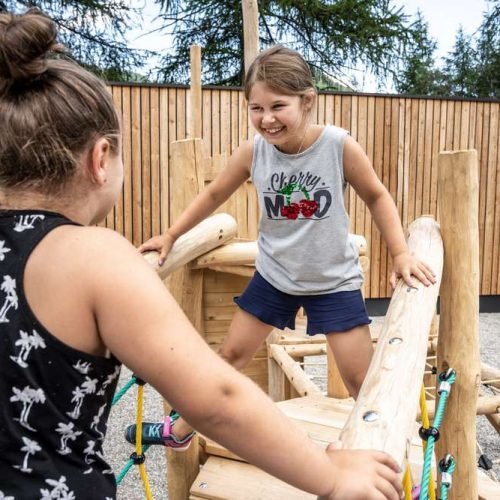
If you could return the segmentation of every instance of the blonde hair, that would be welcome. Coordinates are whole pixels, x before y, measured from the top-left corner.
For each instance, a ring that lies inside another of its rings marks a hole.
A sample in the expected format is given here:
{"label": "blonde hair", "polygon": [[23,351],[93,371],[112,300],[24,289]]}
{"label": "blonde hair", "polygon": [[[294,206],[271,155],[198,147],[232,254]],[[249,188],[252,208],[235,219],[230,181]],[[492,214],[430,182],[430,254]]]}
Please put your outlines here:
{"label": "blonde hair", "polygon": [[253,86],[256,82],[262,82],[279,93],[290,95],[304,96],[311,91],[316,92],[311,71],[309,65],[299,53],[293,50],[280,45],[275,45],[259,53],[252,63],[246,75],[245,81],[244,92],[247,101]]}

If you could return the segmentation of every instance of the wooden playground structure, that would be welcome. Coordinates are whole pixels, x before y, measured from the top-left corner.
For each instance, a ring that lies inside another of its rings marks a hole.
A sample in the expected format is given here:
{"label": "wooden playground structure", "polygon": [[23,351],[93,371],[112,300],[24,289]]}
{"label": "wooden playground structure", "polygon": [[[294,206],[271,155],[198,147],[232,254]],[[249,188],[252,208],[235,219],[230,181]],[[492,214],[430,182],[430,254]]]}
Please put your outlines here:
{"label": "wooden playground structure", "polygon": [[[345,448],[372,448],[388,452],[405,468],[415,484],[420,484],[423,465],[423,445],[418,433],[426,408],[431,422],[435,415],[442,383],[436,375],[454,370],[457,376],[447,400],[447,406],[432,462],[431,494],[450,478],[438,471],[439,460],[451,453],[456,463],[448,499],[500,499],[500,485],[476,467],[476,414],[486,415],[494,430],[500,434],[500,370],[481,363],[479,355],[479,234],[478,211],[479,195],[477,154],[475,150],[440,152],[437,162],[438,223],[430,216],[417,217],[408,227],[408,243],[412,252],[430,264],[439,282],[427,288],[420,284],[413,288],[399,284],[395,290],[383,326],[372,329],[375,355],[357,401],[349,397],[323,335],[308,337],[304,334],[306,318],[298,316],[296,332],[274,330],[267,343],[243,372],[268,393],[282,411],[307,433],[313,441],[324,447],[333,441]],[[157,271],[190,320],[211,347],[217,350],[225,336],[235,308],[232,298],[242,292],[253,273],[257,247],[255,241],[236,237],[241,216],[237,196],[223,205],[221,212],[206,220],[178,239],[164,265],[158,269],[156,253],[145,254],[145,258]],[[268,475],[203,436],[196,436],[193,444],[184,454],[167,450],[168,499],[288,500],[315,498]],[[191,47],[191,73],[189,138],[169,143],[169,175],[170,221],[176,220],[192,199],[217,173],[226,161],[223,155],[204,159],[201,123],[202,94],[200,48]],[[257,2],[243,1],[246,67],[258,50]],[[327,354],[327,394],[323,393],[304,371],[304,357]],[[366,273],[371,263],[364,235],[352,235],[358,247],[361,265]],[[494,388],[496,396],[489,396],[479,393],[483,384]],[[436,315],[438,295],[440,299],[440,315]]]}
{"label": "wooden playground structure", "polygon": [[[452,368],[458,376],[450,393],[433,464],[433,477],[438,488],[441,478],[435,464],[449,453],[457,460],[449,498],[500,499],[500,485],[476,468],[476,414],[485,414],[495,430],[500,433],[500,395],[478,397],[481,384],[488,383],[499,389],[500,371],[480,363],[478,342],[479,278],[478,220],[477,216],[478,178],[476,151],[442,152],[439,157],[439,224],[431,217],[419,217],[408,227],[408,244],[413,253],[431,264],[439,282],[427,288],[420,284],[414,289],[398,283],[381,329],[371,331],[377,349],[357,402],[349,398],[323,336],[308,337],[300,332],[274,331],[266,348],[257,353],[253,362],[244,372],[269,394],[281,410],[322,447],[333,441],[346,448],[374,448],[391,454],[403,467],[409,465],[414,482],[419,484],[423,465],[423,446],[418,434],[421,413],[418,406],[422,383],[425,389],[429,418],[433,418],[436,407],[435,395],[440,383],[428,367],[435,366],[438,374]],[[237,227],[234,217],[217,213],[178,239],[163,268],[157,268],[155,252],[144,256],[154,266],[189,318],[212,348],[219,348],[235,307],[231,298],[241,292],[252,275],[257,248],[255,242],[235,239]],[[203,498],[237,500],[305,499],[314,497],[271,477],[210,440],[200,436],[185,454],[167,451],[169,499],[174,500]],[[204,185],[200,139],[189,139],[172,144],[175,186],[178,215]],[[304,357],[325,354],[328,360],[328,390],[325,396],[301,368]],[[356,236],[361,264],[365,269],[369,265],[364,238]],[[438,322],[435,305],[440,294],[440,314]],[[298,325],[304,325],[306,318],[298,318]]]}

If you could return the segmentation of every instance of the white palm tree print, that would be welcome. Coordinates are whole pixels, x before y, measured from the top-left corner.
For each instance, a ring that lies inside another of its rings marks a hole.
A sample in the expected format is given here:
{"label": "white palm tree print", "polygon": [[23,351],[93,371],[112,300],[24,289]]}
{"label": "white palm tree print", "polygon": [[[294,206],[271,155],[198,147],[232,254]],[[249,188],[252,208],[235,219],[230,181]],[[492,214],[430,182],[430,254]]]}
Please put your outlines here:
{"label": "white palm tree print", "polygon": [[75,496],[66,483],[66,476],[60,476],[59,480],[47,479],[45,481],[48,485],[52,487],[52,490],[42,488],[40,492],[42,496],[41,496],[40,500],[52,500],[56,499],[61,500],[75,500]]}
{"label": "white palm tree print", "polygon": [[5,496],[5,495],[0,489],[0,500],[15,500],[15,498],[11,496]]}
{"label": "white palm tree print", "polygon": [[21,451],[25,452],[24,460],[22,465],[15,465],[14,467],[19,469],[23,472],[27,473],[31,473],[32,469],[28,467],[28,460],[30,455],[35,455],[37,451],[41,451],[41,448],[38,443],[39,442],[23,437],[24,446],[21,449]]}
{"label": "white palm tree print", "polygon": [[57,433],[61,434],[60,443],[60,448],[56,451],[62,455],[66,455],[72,452],[71,448],[67,445],[68,440],[75,441],[78,436],[83,433],[80,431],[76,431],[73,422],[66,423],[59,423],[56,429]]}
{"label": "white palm tree print", "polygon": [[16,283],[15,279],[8,275],[4,275],[2,283],[0,286],[1,291],[5,292],[6,296],[5,300],[0,310],[0,323],[4,323],[9,322],[6,316],[10,308],[18,309],[18,299],[16,291]]}
{"label": "white palm tree print", "polygon": [[[6,247],[5,242],[5,240],[0,240],[0,261],[3,261],[5,258],[5,254],[11,251],[11,249]],[[0,497],[0,500],[1,500],[2,497]]]}
{"label": "white palm tree print", "polygon": [[76,404],[71,412],[67,412],[67,415],[74,419],[78,419],[80,415],[81,408],[85,397],[90,394],[94,394],[96,391],[98,379],[92,379],[86,375],[84,382],[80,385],[82,386],[77,387],[72,391],[73,397],[71,402]]}
{"label": "white palm tree print", "polygon": [[34,403],[45,403],[45,392],[41,389],[34,389],[28,386],[26,386],[22,391],[15,387],[11,388],[14,394],[10,399],[11,402],[22,402],[23,407],[19,418],[16,418],[22,426],[32,431],[36,432],[36,429],[30,426],[28,422],[29,414]]}
{"label": "white palm tree print", "polygon": [[90,362],[84,362],[80,360],[78,360],[76,364],[72,366],[75,369],[80,373],[84,375],[88,374],[92,366]]}
{"label": "white palm tree print", "polygon": [[100,395],[104,395],[105,393],[105,389],[117,378],[120,373],[121,368],[119,364],[111,374],[107,376],[101,387],[101,388],[97,394]]}
{"label": "white palm tree print", "polygon": [[91,429],[96,431],[100,436],[100,438],[98,439],[104,440],[104,433],[99,430],[98,427],[100,423],[101,418],[108,403],[104,403],[99,409],[97,415],[94,416],[90,427]]}
{"label": "white palm tree print", "polygon": [[20,216],[14,227],[14,231],[18,232],[22,232],[26,230],[34,228],[34,222],[37,220],[41,220],[45,219],[45,215],[23,215],[25,216]]}
{"label": "white palm tree print", "polygon": [[10,356],[10,358],[20,366],[24,368],[28,367],[27,359],[32,349],[36,349],[40,348],[44,349],[46,346],[44,339],[34,330],[32,330],[33,334],[31,335],[24,331],[20,330],[20,338],[14,344],[21,347],[20,351],[17,356]]}

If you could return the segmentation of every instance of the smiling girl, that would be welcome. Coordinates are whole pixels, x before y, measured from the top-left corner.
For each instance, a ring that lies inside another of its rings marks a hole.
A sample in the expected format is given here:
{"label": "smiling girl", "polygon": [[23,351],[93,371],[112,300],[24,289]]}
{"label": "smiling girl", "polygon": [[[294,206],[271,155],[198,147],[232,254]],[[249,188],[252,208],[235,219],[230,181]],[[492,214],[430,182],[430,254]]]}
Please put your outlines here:
{"label": "smiling girl", "polygon": [[[413,285],[412,275],[428,286],[435,281],[431,270],[409,253],[396,207],[388,191],[377,177],[368,158],[360,146],[347,131],[337,127],[312,124],[312,113],[317,95],[308,64],[298,53],[282,46],[274,46],[260,53],[249,68],[244,88],[252,124],[257,132],[255,139],[244,143],[234,151],[225,170],[195,199],[181,216],[163,235],[152,238],[140,247],[139,251],[160,250],[160,265],[164,260],[175,240],[210,214],[250,177],[257,190],[261,213],[255,274],[245,291],[235,301],[238,307],[219,354],[237,369],[245,368],[273,328],[294,328],[298,308],[305,307],[308,335],[324,334],[333,352],[343,379],[351,395],[356,398],[372,358],[372,345],[367,314],[361,292],[363,277],[358,261],[358,253],[348,234],[349,222],[344,206],[344,193],[349,183],[367,205],[386,243],[392,259],[393,269],[390,282],[394,287],[399,276],[409,285]],[[176,431],[181,435],[190,429],[179,419]]]}

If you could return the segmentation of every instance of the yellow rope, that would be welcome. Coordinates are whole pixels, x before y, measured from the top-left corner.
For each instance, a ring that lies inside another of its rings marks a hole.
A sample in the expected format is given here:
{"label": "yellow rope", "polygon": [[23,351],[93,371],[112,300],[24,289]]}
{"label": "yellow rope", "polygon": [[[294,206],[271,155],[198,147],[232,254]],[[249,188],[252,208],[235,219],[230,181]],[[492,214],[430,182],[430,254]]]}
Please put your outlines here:
{"label": "yellow rope", "polygon": [[[426,402],[424,385],[422,384],[420,395],[420,404],[422,424],[424,428],[430,428],[430,422],[428,414]],[[429,500],[436,500],[432,470],[431,469],[430,474],[429,486],[428,488]],[[427,445],[427,441],[423,440],[423,446],[424,456],[426,449]]]}
{"label": "yellow rope", "polygon": [[410,467],[407,463],[405,470],[404,476],[403,477],[403,481],[404,499],[407,500],[412,500],[412,481],[410,469]]}
{"label": "yellow rope", "polygon": [[[144,387],[141,383],[139,386],[138,384],[137,399],[136,426],[136,453],[139,457],[142,453],[142,421],[144,393]],[[153,499],[144,463],[140,463],[139,466],[139,470],[143,485],[146,495],[147,500],[151,500]]]}

